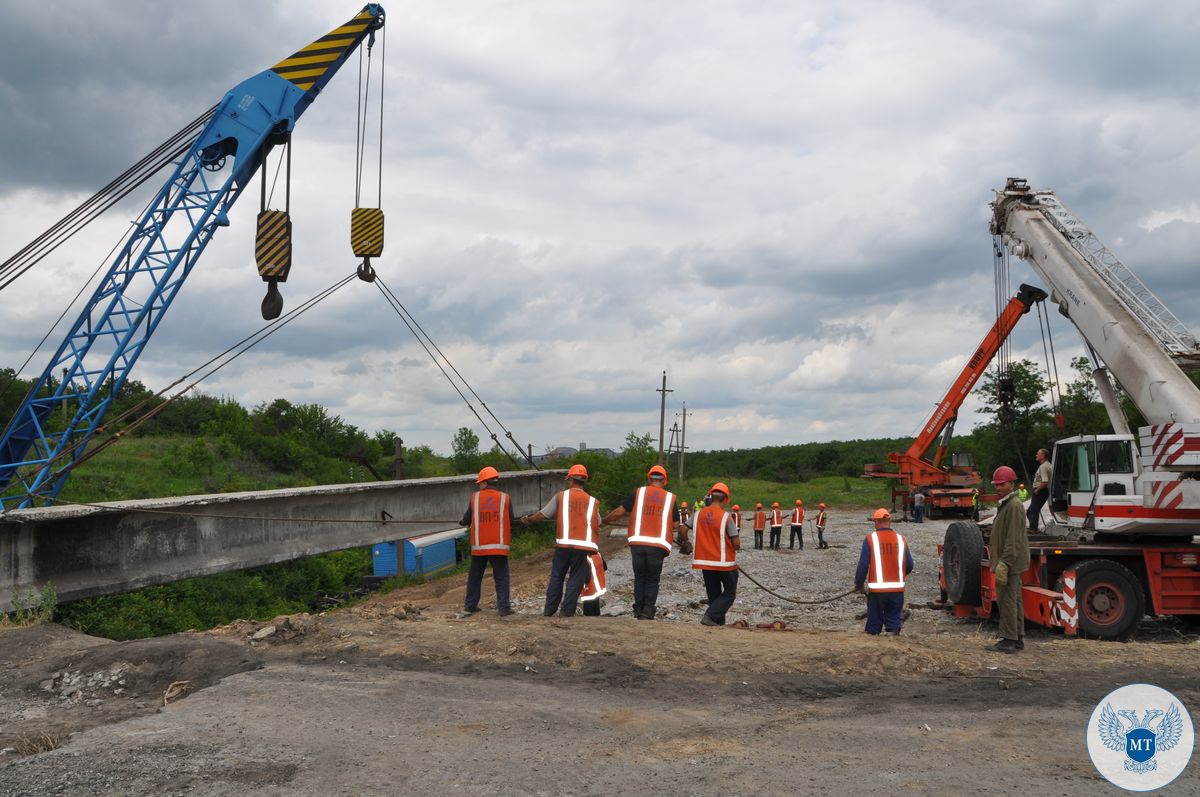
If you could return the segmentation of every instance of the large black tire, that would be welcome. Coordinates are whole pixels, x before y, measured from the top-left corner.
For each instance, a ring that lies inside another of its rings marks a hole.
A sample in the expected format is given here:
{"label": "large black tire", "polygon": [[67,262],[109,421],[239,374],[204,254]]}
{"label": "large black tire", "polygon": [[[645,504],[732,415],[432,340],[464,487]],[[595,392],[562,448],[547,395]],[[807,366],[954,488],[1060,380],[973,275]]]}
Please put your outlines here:
{"label": "large black tire", "polygon": [[949,600],[956,604],[978,607],[981,603],[981,571],[983,551],[983,539],[978,525],[971,521],[960,520],[949,523],[945,534],[943,548],[943,567]]}
{"label": "large black tire", "polygon": [[1091,638],[1121,640],[1128,638],[1136,629],[1145,612],[1145,596],[1136,575],[1125,566],[1113,560],[1093,559],[1075,564],[1079,628],[1082,634]]}

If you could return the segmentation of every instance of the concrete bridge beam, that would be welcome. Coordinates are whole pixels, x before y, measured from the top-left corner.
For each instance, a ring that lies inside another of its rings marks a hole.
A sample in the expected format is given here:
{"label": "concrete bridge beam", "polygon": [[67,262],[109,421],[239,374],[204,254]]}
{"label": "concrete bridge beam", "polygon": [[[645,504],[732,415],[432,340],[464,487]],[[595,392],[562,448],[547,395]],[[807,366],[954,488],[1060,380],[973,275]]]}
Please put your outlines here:
{"label": "concrete bridge beam", "polygon": [[[351,484],[12,510],[0,514],[0,613],[37,599],[44,584],[53,583],[61,602],[278,562],[457,527],[475,486],[471,476]],[[527,514],[542,506],[560,486],[565,470],[504,472],[500,486],[512,496],[515,513]]]}

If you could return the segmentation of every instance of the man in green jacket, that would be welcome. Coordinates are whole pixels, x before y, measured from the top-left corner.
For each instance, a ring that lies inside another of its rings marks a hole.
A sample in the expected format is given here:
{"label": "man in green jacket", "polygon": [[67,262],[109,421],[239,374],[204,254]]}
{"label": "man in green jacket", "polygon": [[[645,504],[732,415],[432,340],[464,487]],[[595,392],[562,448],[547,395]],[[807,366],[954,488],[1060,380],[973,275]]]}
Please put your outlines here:
{"label": "man in green jacket", "polygon": [[1000,498],[999,508],[993,521],[989,543],[989,559],[995,582],[995,596],[1000,615],[999,626],[1000,640],[993,646],[994,650],[1011,654],[1024,649],[1023,638],[1024,621],[1021,592],[1021,578],[1031,563],[1024,509],[1015,491],[1017,475],[1010,466],[1000,466],[994,473],[992,481]]}

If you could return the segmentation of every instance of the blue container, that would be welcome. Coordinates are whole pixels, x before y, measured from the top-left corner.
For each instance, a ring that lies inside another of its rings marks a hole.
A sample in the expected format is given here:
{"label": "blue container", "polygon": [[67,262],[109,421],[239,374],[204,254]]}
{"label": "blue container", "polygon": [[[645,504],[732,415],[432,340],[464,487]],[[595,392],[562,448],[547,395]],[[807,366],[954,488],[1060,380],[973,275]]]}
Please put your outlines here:
{"label": "blue container", "polygon": [[460,528],[406,539],[401,541],[377,544],[373,548],[374,576],[383,577],[399,575],[400,549],[403,550],[403,573],[408,574],[417,574],[429,576],[454,567],[459,562],[457,540],[467,537],[467,529]]}
{"label": "blue container", "polygon": [[399,544],[395,542],[386,542],[373,545],[373,575],[377,577],[390,577],[398,575],[398,552]]}

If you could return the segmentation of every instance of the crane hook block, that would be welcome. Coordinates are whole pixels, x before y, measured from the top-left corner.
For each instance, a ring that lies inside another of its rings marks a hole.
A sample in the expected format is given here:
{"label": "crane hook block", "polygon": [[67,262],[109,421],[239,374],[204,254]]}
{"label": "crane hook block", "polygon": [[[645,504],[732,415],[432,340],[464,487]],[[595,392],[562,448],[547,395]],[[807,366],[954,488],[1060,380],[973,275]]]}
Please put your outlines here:
{"label": "crane hook block", "polygon": [[289,273],[292,259],[292,226],[288,211],[264,210],[259,213],[257,220],[256,251],[256,261],[259,274],[264,281],[275,282],[286,282]]}
{"label": "crane hook block", "polygon": [[378,257],[382,255],[384,239],[384,215],[382,210],[378,208],[353,208],[351,218],[351,243],[354,255],[362,258]]}

